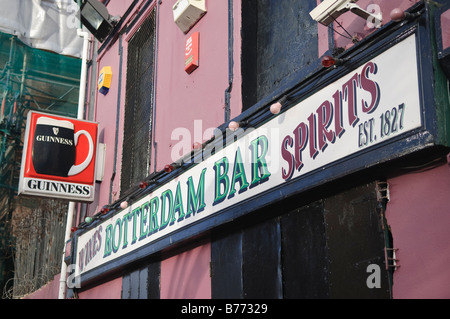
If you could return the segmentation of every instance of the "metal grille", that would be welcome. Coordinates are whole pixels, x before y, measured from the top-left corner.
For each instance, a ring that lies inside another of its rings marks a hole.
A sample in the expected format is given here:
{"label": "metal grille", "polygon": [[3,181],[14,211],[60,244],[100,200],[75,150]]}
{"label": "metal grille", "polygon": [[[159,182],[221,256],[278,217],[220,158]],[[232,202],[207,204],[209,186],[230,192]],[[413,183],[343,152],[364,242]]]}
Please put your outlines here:
{"label": "metal grille", "polygon": [[124,128],[124,138],[122,162],[121,187],[121,193],[123,193],[141,180],[149,175],[151,159],[152,124],[154,75],[155,47],[155,10],[151,14],[136,32],[129,42],[128,47],[126,88],[126,98]]}

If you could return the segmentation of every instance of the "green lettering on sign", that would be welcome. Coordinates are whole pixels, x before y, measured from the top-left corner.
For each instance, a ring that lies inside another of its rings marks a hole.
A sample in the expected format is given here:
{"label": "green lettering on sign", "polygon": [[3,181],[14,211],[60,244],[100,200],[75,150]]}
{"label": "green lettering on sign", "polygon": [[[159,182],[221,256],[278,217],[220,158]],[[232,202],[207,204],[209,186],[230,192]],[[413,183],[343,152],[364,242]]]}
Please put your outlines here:
{"label": "green lettering on sign", "polygon": [[186,218],[190,217],[191,214],[195,214],[203,210],[206,206],[204,199],[205,183],[205,173],[207,169],[204,167],[200,176],[196,193],[193,181],[191,176],[189,177],[187,182],[188,190],[187,203],[187,207]]}
{"label": "green lettering on sign", "polygon": [[107,226],[105,230],[105,249],[103,258],[107,257],[108,256],[112,253],[112,224],[111,224]]}
{"label": "green lettering on sign", "polygon": [[248,188],[249,184],[248,185],[241,154],[239,146],[236,152],[234,167],[230,188],[229,198],[233,197],[236,192],[235,186],[236,182],[240,182],[240,186],[239,193],[240,193],[244,191]]}
{"label": "green lettering on sign", "polygon": [[[161,209],[161,219],[160,230],[164,229],[168,225],[173,213],[173,195],[172,190],[168,189],[161,194],[161,204],[162,202]],[[166,199],[168,199],[167,212],[167,219],[166,216]]]}
{"label": "green lettering on sign", "polygon": [[[252,178],[251,187],[257,186],[259,184],[267,180],[271,175],[267,167],[267,163],[265,158],[267,154],[268,150],[268,140],[266,136],[261,136],[251,142],[251,146],[249,147],[251,151],[252,155]],[[259,153],[259,148],[261,148],[260,156]]]}
{"label": "green lettering on sign", "polygon": [[159,227],[158,222],[157,215],[159,208],[159,198],[157,197],[155,197],[150,200],[150,220],[149,235],[153,233],[158,231]]}
{"label": "green lettering on sign", "polygon": [[171,222],[172,225],[175,221],[175,216],[178,211],[178,222],[184,219],[185,215],[183,205],[183,203],[181,191],[180,182],[178,182],[176,191],[175,196],[173,208],[173,212]]}
{"label": "green lettering on sign", "polygon": [[[223,157],[222,159],[214,163],[215,177],[215,198],[213,204],[214,205],[221,203],[226,197],[229,189],[229,178],[228,176],[229,162],[227,157]],[[221,169],[223,166],[223,171],[221,174]],[[221,189],[221,188],[223,188],[223,193]]]}

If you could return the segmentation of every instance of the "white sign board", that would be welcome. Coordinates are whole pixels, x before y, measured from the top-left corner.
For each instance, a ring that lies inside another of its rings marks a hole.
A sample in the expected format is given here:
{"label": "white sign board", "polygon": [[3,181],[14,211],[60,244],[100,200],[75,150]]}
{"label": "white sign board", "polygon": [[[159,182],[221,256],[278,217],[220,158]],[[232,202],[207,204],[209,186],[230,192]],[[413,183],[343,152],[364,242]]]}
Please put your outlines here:
{"label": "white sign board", "polygon": [[78,237],[76,256],[76,274],[80,275],[103,264],[130,253],[161,238],[250,198],[265,192],[291,179],[300,178],[306,173],[322,168],[326,165],[391,139],[401,134],[418,128],[422,125],[415,37],[412,35],[373,59],[258,128],[250,130],[243,137],[149,194],[133,203],[96,227]]}

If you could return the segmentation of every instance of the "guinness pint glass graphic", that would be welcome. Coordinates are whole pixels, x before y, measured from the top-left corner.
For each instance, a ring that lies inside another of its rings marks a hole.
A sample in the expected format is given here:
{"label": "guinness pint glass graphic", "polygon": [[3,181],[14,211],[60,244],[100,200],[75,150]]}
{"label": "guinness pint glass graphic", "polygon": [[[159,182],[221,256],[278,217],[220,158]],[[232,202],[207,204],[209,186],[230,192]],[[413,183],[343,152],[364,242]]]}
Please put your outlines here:
{"label": "guinness pint glass graphic", "polygon": [[[94,148],[93,139],[87,131],[81,130],[75,133],[74,126],[72,122],[64,120],[58,120],[47,117],[39,117],[36,123],[32,149],[32,162],[36,173],[41,174],[65,177],[77,175],[87,168],[93,158]],[[89,150],[84,161],[80,165],[75,165],[78,140],[81,135],[85,135],[89,143]]]}

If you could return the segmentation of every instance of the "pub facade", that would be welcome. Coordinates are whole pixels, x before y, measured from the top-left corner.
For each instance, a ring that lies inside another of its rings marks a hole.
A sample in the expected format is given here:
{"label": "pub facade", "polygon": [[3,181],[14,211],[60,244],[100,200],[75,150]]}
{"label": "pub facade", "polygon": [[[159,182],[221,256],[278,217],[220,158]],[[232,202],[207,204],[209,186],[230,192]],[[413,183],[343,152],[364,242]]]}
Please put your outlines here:
{"label": "pub facade", "polygon": [[[71,240],[66,244],[67,298],[178,299],[213,298],[450,298],[448,261],[450,169],[448,159],[449,149],[450,3],[446,1],[373,0],[347,1],[289,1],[111,0],[102,2],[115,21],[111,33],[101,42],[92,37],[84,118],[98,123],[97,179],[93,202],[76,204]],[[104,76],[111,80],[105,89]]]}

